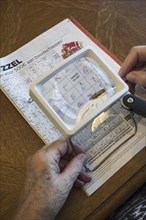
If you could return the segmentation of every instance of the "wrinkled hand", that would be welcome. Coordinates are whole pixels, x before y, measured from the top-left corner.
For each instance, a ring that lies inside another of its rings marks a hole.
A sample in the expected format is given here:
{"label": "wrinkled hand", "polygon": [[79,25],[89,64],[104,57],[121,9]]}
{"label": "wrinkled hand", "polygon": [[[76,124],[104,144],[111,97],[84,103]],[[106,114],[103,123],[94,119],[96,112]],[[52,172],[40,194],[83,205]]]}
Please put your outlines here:
{"label": "wrinkled hand", "polygon": [[54,218],[63,205],[75,181],[78,186],[83,186],[87,181],[88,183],[91,179],[88,174],[83,171],[83,167],[86,160],[86,154],[82,153],[79,147],[75,146],[80,153],[76,156],[69,142],[64,140],[59,140],[49,145],[47,145],[37,152],[28,160],[27,169],[27,174],[25,186],[23,192],[17,214],[15,219],[20,220],[45,219],[49,220]]}
{"label": "wrinkled hand", "polygon": [[133,47],[122,65],[121,70],[120,68],[119,74],[126,82],[127,80],[127,82],[129,86],[129,91],[134,94],[135,92],[135,85],[137,84],[141,86],[146,87],[146,46],[135,46],[137,47]]}

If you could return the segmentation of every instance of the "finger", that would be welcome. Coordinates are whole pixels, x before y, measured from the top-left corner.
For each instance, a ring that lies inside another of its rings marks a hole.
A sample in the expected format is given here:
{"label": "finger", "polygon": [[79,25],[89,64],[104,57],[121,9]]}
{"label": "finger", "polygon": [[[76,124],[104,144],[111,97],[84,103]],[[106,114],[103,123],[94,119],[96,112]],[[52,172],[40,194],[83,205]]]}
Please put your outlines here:
{"label": "finger", "polygon": [[72,159],[72,158],[78,154],[83,153],[85,153],[82,147],[76,144],[73,144],[70,139],[69,141],[68,139],[69,145],[71,145],[72,150],[70,151],[70,155],[67,151],[66,154],[61,158],[68,160],[68,161]]}
{"label": "finger", "polygon": [[87,159],[87,156],[84,154],[79,154],[75,156],[68,164],[65,168],[61,175],[65,180],[66,181],[68,182],[68,186],[70,186],[70,188],[71,188],[73,184],[78,177],[82,170],[85,163]]}
{"label": "finger", "polygon": [[130,83],[137,84],[141,86],[146,87],[146,72],[144,71],[133,71],[129,73],[128,73],[126,77],[126,78]]}
{"label": "finger", "polygon": [[92,178],[91,177],[87,172],[82,171],[79,175],[77,179],[82,181],[86,183],[91,181]]}
{"label": "finger", "polygon": [[74,144],[73,147],[77,155],[78,154],[83,153],[84,155],[85,152],[82,147],[76,144]]}
{"label": "finger", "polygon": [[138,63],[142,63],[146,61],[146,46],[140,46],[136,47],[133,47],[130,51],[130,52],[122,65],[121,70],[120,68],[119,75],[123,78],[125,78],[128,72],[129,73]]}
{"label": "finger", "polygon": [[82,187],[87,183],[91,181],[91,177],[89,176],[90,175],[84,172],[81,172],[74,184],[75,186],[81,188]]}
{"label": "finger", "polygon": [[62,157],[66,154],[71,155],[73,151],[72,147],[71,146],[66,140],[62,139],[58,140],[52,143],[51,144],[44,147],[43,150],[45,150],[45,155],[47,151],[48,153],[49,159],[50,157],[58,163],[61,157]]}
{"label": "finger", "polygon": [[127,79],[126,82],[129,88],[129,92],[132,94],[135,94],[135,88],[136,84],[132,83],[130,83]]}
{"label": "finger", "polygon": [[86,183],[82,181],[77,179],[74,184],[74,186],[78,188],[82,188],[85,184]]}
{"label": "finger", "polygon": [[57,140],[45,145],[46,146],[42,146],[44,147],[40,149],[40,151],[44,150],[45,151],[51,150],[49,149],[55,146],[53,145],[57,145],[61,143],[67,141],[64,139],[59,139]]}

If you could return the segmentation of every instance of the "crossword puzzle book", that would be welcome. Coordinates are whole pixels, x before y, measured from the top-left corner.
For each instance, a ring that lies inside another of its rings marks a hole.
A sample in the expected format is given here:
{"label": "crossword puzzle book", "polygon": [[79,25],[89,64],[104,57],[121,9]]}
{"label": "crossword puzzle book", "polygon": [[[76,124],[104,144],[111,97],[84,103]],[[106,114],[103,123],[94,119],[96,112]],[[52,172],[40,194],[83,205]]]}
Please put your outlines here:
{"label": "crossword puzzle book", "polygon": [[[5,57],[1,58],[1,71],[0,75],[1,81],[1,89],[29,124],[46,144],[63,136],[37,104],[33,101],[31,99],[29,92],[30,84],[47,71],[58,65],[64,60],[69,58],[80,51],[85,47],[90,46],[96,50],[101,56],[104,61],[118,74],[121,62],[86,30],[73,18],[71,17],[62,21],[11,54]],[[135,116],[138,128],[137,134],[134,137],[134,126],[130,118],[128,111],[122,108],[120,102],[118,102],[105,112],[104,116],[106,120],[102,123],[96,120],[96,124],[100,127],[94,131],[92,136],[90,132],[90,125],[80,131],[79,133],[72,137],[72,142],[80,144],[83,148],[88,156],[90,165],[95,165],[96,169],[91,172],[92,181],[83,188],[89,197],[93,193],[145,146],[145,140],[144,119],[139,116]],[[79,100],[80,91],[84,92],[85,96],[84,97],[89,95],[89,90],[91,91],[95,85],[89,80],[82,80],[82,84],[78,80],[79,76],[75,73],[71,72],[70,76],[76,83],[72,91],[66,86],[68,90],[66,99],[77,106],[82,105],[83,98]],[[82,71],[87,75],[86,79],[89,79],[88,74],[88,68],[84,69],[85,65],[80,68],[80,76],[82,76]],[[58,78],[53,80],[60,80],[62,76],[61,74]],[[74,98],[73,93],[77,96],[75,101]],[[59,85],[64,86],[63,81]],[[79,92],[73,92],[75,90]],[[46,89],[44,92],[48,92]]]}

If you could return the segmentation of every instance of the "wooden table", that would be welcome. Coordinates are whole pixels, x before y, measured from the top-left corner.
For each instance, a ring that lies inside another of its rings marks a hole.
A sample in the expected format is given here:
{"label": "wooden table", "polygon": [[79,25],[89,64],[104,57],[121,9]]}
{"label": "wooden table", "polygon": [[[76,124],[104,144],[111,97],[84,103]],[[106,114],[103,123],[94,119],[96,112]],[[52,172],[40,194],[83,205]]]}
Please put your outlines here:
{"label": "wooden table", "polygon": [[[118,57],[122,62],[132,46],[146,44],[145,32],[146,12],[146,5],[144,0],[135,1],[125,0],[67,0],[1,0],[1,49],[0,53],[1,57],[6,55],[14,51],[51,27],[67,17],[72,16],[80,23],[106,47]],[[0,154],[1,160],[1,165],[0,169],[1,173],[1,208],[0,215],[1,219],[6,220],[12,219],[16,209],[20,192],[22,188],[25,176],[25,167],[27,158],[37,150],[41,148],[44,144],[2,92],[1,91],[0,96],[1,107],[0,109],[1,119],[1,136],[0,140],[1,150]],[[146,149],[143,149],[118,172],[111,178],[90,197],[88,198],[82,190],[73,189],[65,205],[56,218],[59,220],[74,220],[79,219],[102,220],[128,198],[136,189],[142,185],[145,180],[146,170]]]}

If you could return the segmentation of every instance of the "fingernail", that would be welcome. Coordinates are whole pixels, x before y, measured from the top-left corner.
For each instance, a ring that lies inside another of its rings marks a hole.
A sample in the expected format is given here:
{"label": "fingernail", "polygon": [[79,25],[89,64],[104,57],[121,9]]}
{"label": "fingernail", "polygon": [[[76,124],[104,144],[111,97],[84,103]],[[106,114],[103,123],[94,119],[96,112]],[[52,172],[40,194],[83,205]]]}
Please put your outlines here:
{"label": "fingernail", "polygon": [[83,172],[83,175],[86,177],[84,178],[91,179],[91,176],[90,178],[89,173],[85,172]]}

